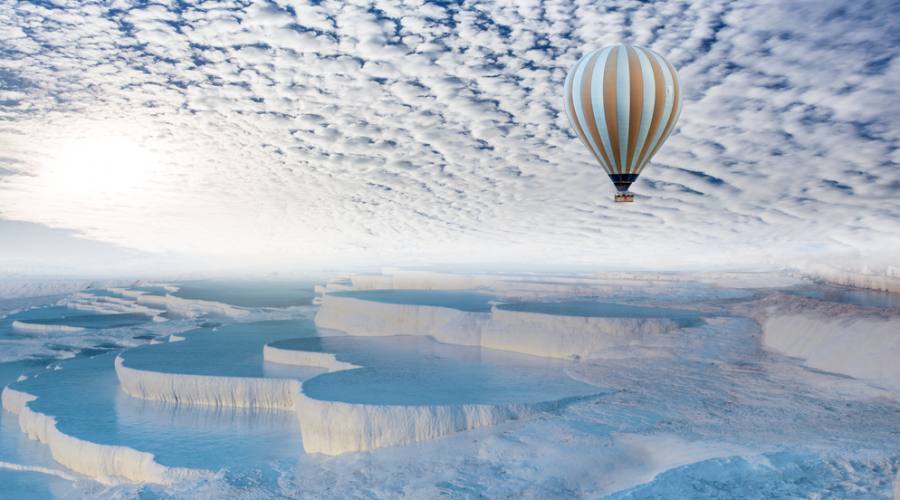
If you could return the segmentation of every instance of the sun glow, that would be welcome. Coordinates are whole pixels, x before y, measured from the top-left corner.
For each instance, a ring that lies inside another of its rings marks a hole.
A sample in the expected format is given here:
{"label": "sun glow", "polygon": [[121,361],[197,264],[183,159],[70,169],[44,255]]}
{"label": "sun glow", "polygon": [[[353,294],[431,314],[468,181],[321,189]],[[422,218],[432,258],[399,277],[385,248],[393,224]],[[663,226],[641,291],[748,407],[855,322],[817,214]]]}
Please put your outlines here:
{"label": "sun glow", "polygon": [[55,194],[71,198],[76,198],[87,195],[122,196],[132,197],[139,194],[144,186],[158,171],[160,164],[155,154],[146,147],[135,136],[123,133],[94,132],[67,141],[60,145],[47,161],[40,175]]}

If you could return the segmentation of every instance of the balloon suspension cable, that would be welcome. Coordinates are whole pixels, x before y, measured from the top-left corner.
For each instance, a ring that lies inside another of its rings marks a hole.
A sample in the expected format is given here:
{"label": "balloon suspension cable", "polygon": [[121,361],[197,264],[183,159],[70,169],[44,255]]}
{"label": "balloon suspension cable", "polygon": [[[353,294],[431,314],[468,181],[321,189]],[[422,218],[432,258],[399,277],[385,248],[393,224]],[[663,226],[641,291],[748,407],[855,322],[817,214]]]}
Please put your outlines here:
{"label": "balloon suspension cable", "polygon": [[634,202],[634,194],[630,192],[626,191],[622,191],[616,193],[614,197],[615,202]]}

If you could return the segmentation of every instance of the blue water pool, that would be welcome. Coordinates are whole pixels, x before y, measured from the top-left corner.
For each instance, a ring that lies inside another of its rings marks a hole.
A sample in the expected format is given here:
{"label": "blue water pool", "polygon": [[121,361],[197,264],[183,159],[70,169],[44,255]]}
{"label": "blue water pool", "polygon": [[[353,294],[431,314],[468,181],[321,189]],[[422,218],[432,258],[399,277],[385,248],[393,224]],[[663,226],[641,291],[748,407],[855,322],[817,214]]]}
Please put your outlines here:
{"label": "blue water pool", "polygon": [[174,405],[128,397],[120,390],[114,368],[115,352],[89,358],[83,357],[63,362],[61,370],[47,371],[12,386],[16,389],[35,395],[39,398],[28,405],[37,412],[55,416],[60,432],[96,443],[125,446],[154,454],[157,462],[169,466],[238,471],[256,469],[275,460],[283,460],[298,456],[302,451],[295,413],[288,411],[243,409]]}
{"label": "blue water pool", "polygon": [[339,360],[357,365],[363,368],[324,374],[303,382],[303,389],[306,394],[317,399],[355,403],[401,405],[478,404],[533,403],[602,393],[603,389],[574,380],[565,374],[566,361],[537,357],[475,347],[442,344],[428,337],[410,336],[386,337],[328,337],[291,340],[273,343],[273,347],[298,350],[333,353]]}
{"label": "blue water pool", "polygon": [[151,317],[147,315],[138,313],[118,313],[114,314],[78,314],[38,319],[28,319],[18,320],[24,323],[31,324],[54,325],[60,325],[76,327],[97,329],[108,328],[115,328],[138,325],[150,321]]}
{"label": "blue water pool", "polygon": [[[10,361],[22,359],[33,359],[45,365],[57,358],[68,358],[78,353],[95,354],[113,349],[119,349],[123,345],[133,345],[145,342],[158,337],[150,329],[157,325],[150,321],[150,317],[142,314],[99,314],[95,312],[78,310],[56,305],[45,305],[14,313],[0,320],[0,361]],[[24,332],[11,326],[14,321],[47,325],[62,325],[83,327],[88,329],[82,332]]]}
{"label": "blue water pool", "polygon": [[336,292],[331,295],[385,303],[442,307],[456,309],[471,312],[490,312],[492,301],[497,300],[494,296],[482,293],[469,291],[423,290],[399,290],[375,290]]}
{"label": "blue water pool", "polygon": [[39,322],[42,320],[55,320],[63,318],[72,318],[97,315],[96,312],[71,309],[65,306],[49,305],[48,306],[38,307],[22,311],[9,315],[6,319],[10,320],[31,321]]}
{"label": "blue water pool", "polygon": [[[224,326],[203,328],[182,334],[186,341],[143,346],[128,350],[122,354],[127,367],[161,372],[200,375],[245,377],[264,377],[272,367],[267,367],[263,360],[263,347],[266,343],[293,338],[315,336],[317,332],[311,320],[282,320],[232,324]],[[299,379],[321,371],[302,367],[278,367],[281,377],[293,374]]]}
{"label": "blue water pool", "polygon": [[315,296],[313,289],[315,283],[310,281],[290,280],[197,280],[177,283],[178,289],[173,295],[187,299],[196,299],[220,302],[241,307],[275,307],[280,308],[292,306],[309,305]]}

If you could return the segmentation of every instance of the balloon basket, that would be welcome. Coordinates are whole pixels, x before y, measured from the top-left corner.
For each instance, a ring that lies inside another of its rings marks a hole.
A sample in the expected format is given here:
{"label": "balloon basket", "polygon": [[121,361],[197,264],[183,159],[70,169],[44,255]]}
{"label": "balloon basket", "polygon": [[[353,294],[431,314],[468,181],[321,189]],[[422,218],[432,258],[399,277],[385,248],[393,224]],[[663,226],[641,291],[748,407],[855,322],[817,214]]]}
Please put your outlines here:
{"label": "balloon basket", "polygon": [[634,202],[634,197],[633,193],[627,192],[617,192],[615,195],[614,200],[619,203],[626,202]]}

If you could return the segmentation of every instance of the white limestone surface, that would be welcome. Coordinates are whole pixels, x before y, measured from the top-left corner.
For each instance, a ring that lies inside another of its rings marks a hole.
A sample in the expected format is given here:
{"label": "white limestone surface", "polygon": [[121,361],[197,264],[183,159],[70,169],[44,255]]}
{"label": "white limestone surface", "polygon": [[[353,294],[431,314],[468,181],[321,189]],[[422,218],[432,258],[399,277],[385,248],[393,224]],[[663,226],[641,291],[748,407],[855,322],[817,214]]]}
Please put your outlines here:
{"label": "white limestone surface", "polygon": [[33,395],[6,387],[0,396],[4,410],[17,414],[20,430],[30,438],[41,442],[48,446],[54,459],[63,466],[107,484],[115,484],[124,481],[139,483],[171,484],[185,479],[198,477],[209,472],[195,469],[166,467],[156,462],[153,454],[138,451],[128,447],[93,443],[65,434],[58,429],[54,418],[31,409],[28,404],[38,398]]}
{"label": "white limestone surface", "polygon": [[878,311],[855,305],[821,301],[779,293],[748,306],[751,314],[761,326],[763,347],[786,355],[802,359],[805,365],[820,370],[847,375],[865,380],[900,394],[900,313],[887,310]]}
{"label": "white limestone surface", "polygon": [[115,359],[115,368],[120,386],[126,393],[133,397],[174,403],[256,408],[293,409],[295,396],[300,391],[299,381],[289,379],[267,378],[236,377],[167,373],[131,368],[125,365],[125,361],[121,355]]}
{"label": "white limestone surface", "polygon": [[136,305],[148,308],[155,309],[157,314],[160,310],[166,311],[169,315],[184,318],[193,318],[203,315],[213,315],[231,318],[240,318],[249,315],[248,310],[227,304],[211,301],[195,299],[186,299],[169,294],[163,295],[155,295],[143,291],[112,287],[107,290],[128,300],[132,300]]}
{"label": "white limestone surface", "polygon": [[355,298],[331,295],[325,295],[315,318],[316,326],[342,331],[352,335],[363,336],[416,335],[429,335],[441,342],[469,346],[481,346],[481,331],[485,323],[491,320],[491,314],[483,312],[471,312],[441,307],[395,304],[363,300]]}
{"label": "white limestone surface", "polygon": [[825,317],[798,313],[774,315],[762,321],[763,341],[766,347],[789,356],[802,358],[807,366],[826,371],[844,374],[870,381],[900,391],[900,318],[880,318],[845,316]]}
{"label": "white limestone surface", "polygon": [[102,314],[135,313],[143,314],[154,317],[163,311],[140,305],[134,299],[109,296],[100,296],[88,293],[79,292],[67,298],[63,301],[67,308],[78,310],[94,312]]}
{"label": "white limestone surface", "polygon": [[[179,403],[227,406],[294,409],[299,419],[304,450],[309,453],[340,454],[408,444],[433,439],[454,433],[523,418],[560,407],[565,400],[527,404],[473,405],[376,405],[317,400],[303,394],[301,381],[287,379],[227,377],[165,373],[129,368],[121,355],[115,362],[116,371],[122,390],[134,397]],[[353,369],[359,366],[337,360],[333,354],[283,349],[265,345],[264,360],[276,363],[324,368],[332,372]]]}
{"label": "white limestone surface", "polygon": [[387,289],[412,289],[461,290],[495,286],[505,278],[500,275],[482,275],[443,273],[426,271],[401,270],[397,269],[381,274],[357,274],[351,276],[352,288],[356,290]]}
{"label": "white limestone surface", "polygon": [[441,307],[384,303],[326,294],[315,319],[317,326],[339,330],[355,336],[428,335],[441,342],[452,344],[483,347],[546,357],[563,358],[576,357],[587,358],[605,349],[620,348],[642,342],[646,337],[676,330],[678,326],[675,321],[664,318],[579,317],[504,310],[496,307],[489,313],[471,312]]}
{"label": "white limestone surface", "polygon": [[77,292],[91,286],[92,281],[80,279],[28,278],[8,275],[0,273],[0,299],[8,299],[59,295]]}
{"label": "white limestone surface", "polygon": [[527,404],[481,405],[449,405],[415,406],[357,404],[333,401],[324,401],[308,397],[301,392],[298,396],[296,407],[300,424],[304,450],[308,453],[319,453],[331,455],[370,450],[386,447],[406,445],[438,438],[454,433],[498,424],[504,422],[529,417],[541,412],[558,408],[563,402]]}
{"label": "white limestone surface", "polygon": [[146,294],[146,292],[138,290],[132,290],[127,288],[121,287],[110,287],[106,289],[110,292],[123,297],[134,299]]}
{"label": "white limestone surface", "polygon": [[230,318],[240,318],[248,315],[249,311],[223,303],[196,299],[186,299],[170,295],[162,295],[142,294],[135,297],[138,304],[155,308],[162,309],[174,316],[188,318],[196,317],[203,314],[223,316]]}
{"label": "white limestone surface", "polygon": [[894,293],[900,293],[900,267],[889,265],[871,268],[865,265],[861,266],[841,265],[829,265],[818,263],[807,263],[799,266],[800,272],[808,277],[837,285],[876,290]]}
{"label": "white limestone surface", "polygon": [[20,332],[33,333],[76,333],[84,331],[83,327],[72,326],[56,324],[44,324],[19,321],[17,320],[12,322],[12,328]]}
{"label": "white limestone surface", "polygon": [[464,290],[481,289],[505,297],[520,297],[545,298],[556,295],[565,297],[599,295],[625,288],[631,289],[638,283],[644,286],[701,283],[719,287],[740,288],[755,288],[782,287],[800,283],[803,279],[784,272],[611,272],[567,275],[503,274],[464,274],[398,269],[386,269],[380,274],[358,274],[350,276],[350,284],[331,282],[317,290],[317,294],[343,290],[403,289],[438,290]]}
{"label": "white limestone surface", "polygon": [[297,366],[304,366],[322,368],[332,372],[360,368],[359,366],[337,360],[334,354],[322,352],[317,352],[294,350],[277,348],[267,344],[264,346],[263,355],[265,361],[274,363]]}
{"label": "white limestone surface", "polygon": [[589,358],[606,350],[645,344],[648,337],[662,334],[678,329],[677,323],[671,319],[659,318],[578,317],[515,311],[494,308],[490,321],[485,323],[481,333],[481,343],[483,347],[553,358]]}
{"label": "white limestone surface", "polygon": [[[308,453],[335,455],[410,444],[439,438],[455,433],[529,417],[541,412],[557,409],[568,402],[570,398],[555,401],[521,404],[400,405],[363,404],[321,400],[309,397],[302,391],[302,382],[296,396],[295,407],[299,420],[304,450]],[[286,364],[321,367],[333,372],[358,368],[359,366],[339,361],[330,353],[283,349],[266,345],[264,355],[266,360]]]}

